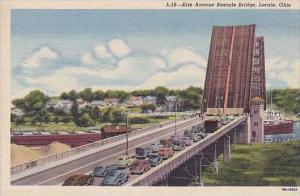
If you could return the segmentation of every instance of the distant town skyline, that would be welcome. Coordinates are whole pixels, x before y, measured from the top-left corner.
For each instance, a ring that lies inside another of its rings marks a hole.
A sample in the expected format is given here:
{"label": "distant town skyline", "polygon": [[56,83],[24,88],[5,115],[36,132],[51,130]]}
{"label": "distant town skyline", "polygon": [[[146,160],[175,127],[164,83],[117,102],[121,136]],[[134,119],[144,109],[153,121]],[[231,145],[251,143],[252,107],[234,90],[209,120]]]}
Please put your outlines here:
{"label": "distant town skyline", "polygon": [[104,90],[111,89],[125,90],[150,89],[159,86],[175,89],[181,89],[191,86],[203,87],[204,83],[212,26],[218,25],[257,24],[256,36],[265,36],[266,76],[267,88],[299,88],[300,58],[300,30],[300,25],[298,21],[300,14],[299,10],[180,10],[13,10],[11,16],[11,27],[12,69],[11,92],[12,98],[23,96],[31,90],[36,89],[42,90],[50,95],[57,95],[64,91],[69,91],[73,89],[79,91],[85,88],[100,89]]}

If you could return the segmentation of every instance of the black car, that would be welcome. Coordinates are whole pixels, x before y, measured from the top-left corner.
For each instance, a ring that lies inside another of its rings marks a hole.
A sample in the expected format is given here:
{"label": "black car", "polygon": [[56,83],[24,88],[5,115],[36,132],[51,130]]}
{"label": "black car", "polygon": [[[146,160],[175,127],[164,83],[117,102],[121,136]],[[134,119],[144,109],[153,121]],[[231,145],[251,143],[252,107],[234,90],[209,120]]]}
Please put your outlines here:
{"label": "black car", "polygon": [[110,165],[106,166],[101,166],[95,167],[95,168],[92,173],[91,175],[94,177],[105,177],[108,173],[117,169],[117,166],[115,165]]}
{"label": "black car", "polygon": [[81,186],[92,185],[94,181],[94,179],[91,175],[77,174],[72,176],[71,176],[64,181],[63,186]]}
{"label": "black car", "polygon": [[162,157],[158,155],[154,154],[149,154],[148,156],[150,164],[152,167],[159,165],[161,162],[162,164]]}

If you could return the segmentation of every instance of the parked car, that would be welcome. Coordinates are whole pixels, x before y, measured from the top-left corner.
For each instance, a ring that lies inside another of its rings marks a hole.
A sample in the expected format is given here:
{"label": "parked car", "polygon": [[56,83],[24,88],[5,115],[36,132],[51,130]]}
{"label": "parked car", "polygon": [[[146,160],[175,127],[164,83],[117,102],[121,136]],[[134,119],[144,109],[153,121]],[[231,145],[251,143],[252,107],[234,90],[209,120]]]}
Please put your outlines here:
{"label": "parked car", "polygon": [[173,151],[180,151],[185,149],[185,145],[184,141],[180,140],[175,140],[177,141],[173,141],[173,148],[172,146]]}
{"label": "parked car", "polygon": [[118,168],[126,168],[132,165],[136,159],[134,156],[124,155],[120,157],[119,157],[115,164]]}
{"label": "parked car", "polygon": [[152,143],[149,148],[151,152],[151,154],[156,153],[160,150],[159,149],[163,147],[164,146],[160,143]]}
{"label": "parked car", "polygon": [[186,146],[190,146],[192,143],[192,139],[189,137],[182,137],[181,140],[183,140]]}
{"label": "parked car", "polygon": [[131,174],[141,174],[151,169],[151,166],[149,160],[139,159],[137,160],[133,163],[133,164],[130,169]]}
{"label": "parked car", "polygon": [[163,147],[165,148],[162,148],[158,151],[159,157],[160,155],[163,159],[167,159],[173,156],[174,152],[171,148],[167,147]]}
{"label": "parked car", "polygon": [[191,130],[185,130],[184,132],[184,136],[187,137],[191,137],[192,135],[192,134]]}
{"label": "parked car", "polygon": [[94,177],[103,177],[105,176],[110,172],[117,169],[117,166],[115,165],[109,165],[107,166],[101,166],[95,167],[91,175]]}
{"label": "parked car", "polygon": [[93,176],[89,175],[79,174],[74,175],[69,177],[64,181],[63,186],[79,186],[92,185],[94,181],[94,180]]}
{"label": "parked car", "polygon": [[148,156],[150,164],[152,167],[159,165],[162,161],[162,157],[157,154],[149,154]]}
{"label": "parked car", "polygon": [[135,151],[135,157],[138,159],[143,159],[147,158],[148,154],[151,152],[149,148],[136,148]]}
{"label": "parked car", "polygon": [[172,140],[170,139],[163,139],[161,141],[160,139],[160,143],[164,146],[162,147],[171,147],[172,145]]}
{"label": "parked car", "polygon": [[194,142],[197,142],[201,140],[201,137],[199,135],[195,134],[194,134],[192,138],[193,143]]}
{"label": "parked car", "polygon": [[125,174],[122,170],[115,170],[110,172],[104,177],[104,178],[101,184],[101,185],[108,186],[119,186],[126,182],[127,180],[128,182],[129,175]]}

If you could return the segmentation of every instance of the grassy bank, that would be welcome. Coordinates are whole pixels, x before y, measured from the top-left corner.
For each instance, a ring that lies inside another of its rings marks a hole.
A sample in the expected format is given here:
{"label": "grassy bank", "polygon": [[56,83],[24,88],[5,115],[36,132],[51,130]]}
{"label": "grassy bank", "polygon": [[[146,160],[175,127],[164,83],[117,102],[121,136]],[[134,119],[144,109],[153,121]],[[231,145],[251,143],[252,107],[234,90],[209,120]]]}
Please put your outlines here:
{"label": "grassy bank", "polygon": [[247,145],[234,145],[232,148],[232,158],[230,162],[226,163],[223,162],[223,157],[219,157],[219,173],[217,174],[210,168],[205,169],[203,178],[205,186],[300,186],[300,141],[293,141],[288,143],[255,144]]}

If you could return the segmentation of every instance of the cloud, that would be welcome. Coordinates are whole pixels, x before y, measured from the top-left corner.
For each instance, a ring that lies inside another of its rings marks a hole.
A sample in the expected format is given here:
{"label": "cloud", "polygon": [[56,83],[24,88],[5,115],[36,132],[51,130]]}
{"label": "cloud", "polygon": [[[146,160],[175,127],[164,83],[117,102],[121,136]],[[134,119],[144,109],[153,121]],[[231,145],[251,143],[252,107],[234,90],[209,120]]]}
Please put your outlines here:
{"label": "cloud", "polygon": [[93,50],[96,56],[97,57],[101,59],[109,59],[113,57],[112,53],[108,50],[107,46],[103,44],[98,44],[100,45],[96,45]]}
{"label": "cloud", "polygon": [[148,88],[153,88],[157,86],[165,86],[171,88],[178,89],[182,89],[192,85],[200,87],[199,86],[203,87],[205,78],[205,69],[201,68],[197,65],[193,64],[190,64],[182,66],[181,67],[174,71],[170,72],[161,71],[152,76],[148,78],[147,78],[145,82],[138,86],[139,89]]}
{"label": "cloud", "polygon": [[127,44],[126,45],[125,41],[118,39],[115,39],[111,40],[108,44],[108,46],[110,50],[115,56],[119,57],[123,57],[127,55],[131,52],[131,50]]}
{"label": "cloud", "polygon": [[21,63],[21,66],[25,68],[29,69],[33,68],[34,69],[38,68],[43,65],[42,64],[44,60],[53,60],[58,59],[59,56],[57,52],[46,46],[44,46],[38,49],[34,52]]}
{"label": "cloud", "polygon": [[95,63],[95,62],[91,54],[89,53],[84,53],[80,55],[80,59],[83,64],[89,64],[87,65],[91,64]]}
{"label": "cloud", "polygon": [[207,62],[200,54],[193,50],[188,48],[176,48],[174,49],[166,49],[162,50],[162,54],[167,60],[170,67],[177,67],[181,65],[182,64],[196,64],[205,68],[206,66],[206,62]]}
{"label": "cloud", "polygon": [[299,78],[300,72],[300,59],[296,59],[292,61],[290,61],[286,59],[278,57],[273,57],[275,58],[266,59],[266,73],[267,85],[268,87],[279,88],[287,88],[285,87],[294,88],[300,88],[300,76]]}

